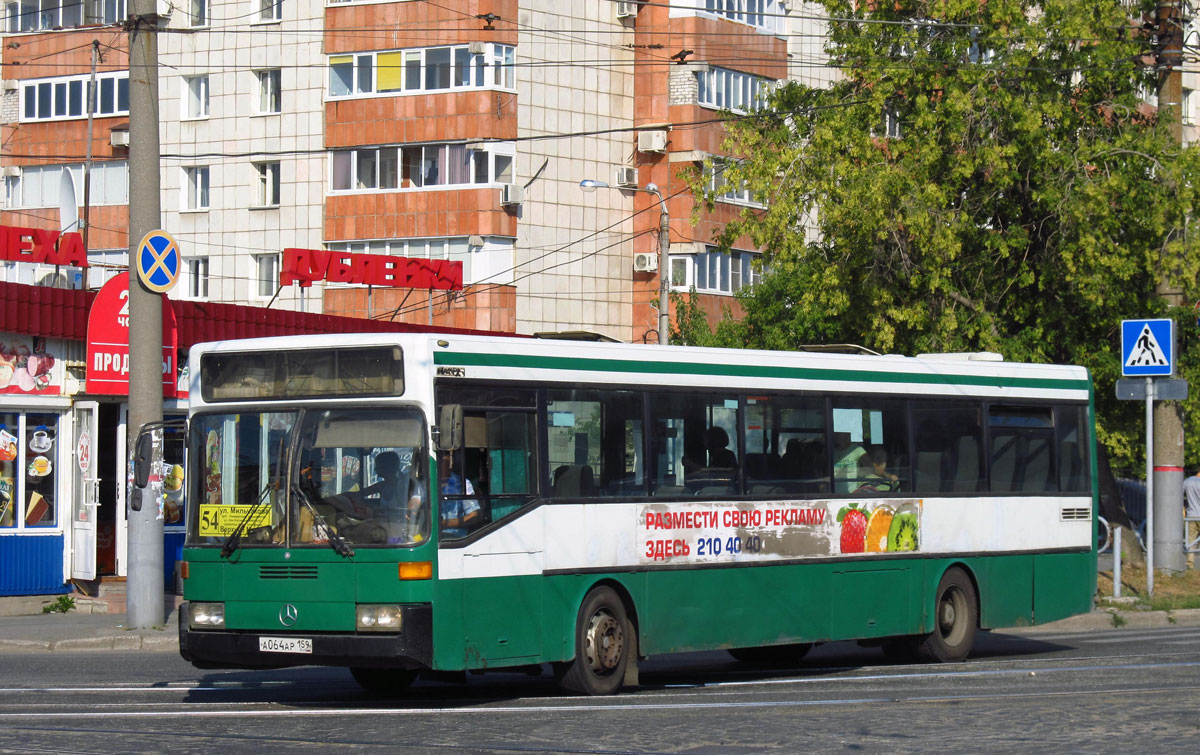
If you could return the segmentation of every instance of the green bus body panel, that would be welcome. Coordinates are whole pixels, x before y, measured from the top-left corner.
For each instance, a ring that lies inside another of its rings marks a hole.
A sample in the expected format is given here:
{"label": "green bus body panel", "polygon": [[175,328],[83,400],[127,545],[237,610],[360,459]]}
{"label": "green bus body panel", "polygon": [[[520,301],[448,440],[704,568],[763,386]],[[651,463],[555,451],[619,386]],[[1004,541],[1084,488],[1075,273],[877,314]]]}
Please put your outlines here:
{"label": "green bus body panel", "polygon": [[[1030,626],[1033,622],[1033,555],[1016,555],[1004,557],[993,557],[979,560],[980,567],[976,573],[977,589],[980,596],[980,625],[984,628]],[[1083,589],[1076,585],[1076,590]]]}
{"label": "green bus body panel", "polygon": [[[1040,554],[1034,557],[1034,614],[1036,623],[1043,624],[1078,614],[1088,612],[1092,609],[1096,575],[1095,554]],[[1080,589],[1080,584],[1088,584],[1089,590]]]}

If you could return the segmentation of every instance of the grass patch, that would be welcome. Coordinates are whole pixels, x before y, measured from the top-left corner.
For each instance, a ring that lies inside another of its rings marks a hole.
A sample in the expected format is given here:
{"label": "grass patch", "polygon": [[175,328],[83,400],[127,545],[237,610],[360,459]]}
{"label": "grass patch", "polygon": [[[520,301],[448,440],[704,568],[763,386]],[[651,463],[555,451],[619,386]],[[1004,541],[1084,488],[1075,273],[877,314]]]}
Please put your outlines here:
{"label": "grass patch", "polygon": [[1113,575],[1111,570],[1098,572],[1098,595],[1101,606],[1121,607],[1129,610],[1155,610],[1170,611],[1200,608],[1200,569],[1189,569],[1178,575],[1169,575],[1156,570],[1154,581],[1154,593],[1152,597],[1146,594],[1147,586],[1145,564],[1132,564],[1127,562],[1122,565],[1121,582],[1123,598],[1134,598],[1133,603],[1128,605],[1112,603],[1107,600],[1113,593]]}
{"label": "grass patch", "polygon": [[1127,622],[1125,618],[1118,613],[1114,612],[1111,615],[1111,622],[1114,628],[1120,628],[1126,625]]}

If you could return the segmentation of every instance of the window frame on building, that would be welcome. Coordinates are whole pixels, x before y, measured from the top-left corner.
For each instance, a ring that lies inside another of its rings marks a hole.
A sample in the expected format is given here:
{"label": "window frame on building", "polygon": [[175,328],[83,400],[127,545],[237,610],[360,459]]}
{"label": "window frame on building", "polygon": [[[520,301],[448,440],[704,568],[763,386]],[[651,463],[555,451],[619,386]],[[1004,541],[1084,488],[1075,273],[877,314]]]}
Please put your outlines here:
{"label": "window frame on building", "polygon": [[[5,200],[7,208],[42,208],[59,207],[61,203],[59,191],[62,170],[69,170],[72,176],[76,197],[82,205],[84,197],[84,163],[72,163],[63,165],[23,166],[16,176],[5,176]],[[93,162],[88,200],[90,205],[127,205],[129,196],[128,160]],[[31,196],[33,189],[30,185],[34,176],[38,176],[42,185],[38,201]],[[46,177],[40,178],[43,173]]]}
{"label": "window frame on building", "polygon": [[207,165],[182,166],[181,203],[181,212],[205,212],[211,209],[211,166]]}
{"label": "window frame on building", "polygon": [[704,245],[704,251],[687,254],[670,254],[669,263],[672,290],[683,292],[694,290],[698,293],[722,295],[733,295],[743,288],[755,285],[762,280],[761,253],[739,250],[734,250],[728,253],[717,251],[716,247]]}
{"label": "window frame on building", "polygon": [[254,72],[258,86],[258,97],[255,111],[257,115],[270,115],[282,113],[282,70],[277,68],[259,69]]}
{"label": "window frame on building", "polygon": [[698,14],[726,20],[750,26],[759,31],[772,34],[782,33],[785,29],[782,19],[786,6],[786,0],[695,0],[696,10]]}
{"label": "window frame on building", "polygon": [[[336,100],[363,97],[392,96],[474,90],[491,90],[516,91],[515,46],[489,42],[482,53],[470,52],[471,44],[446,45],[392,50],[342,53],[327,55],[328,77],[326,81],[326,100]],[[436,62],[430,62],[434,55],[440,56]],[[389,72],[384,76],[380,76],[380,70]]]}
{"label": "window frame on building", "polygon": [[[87,119],[87,95],[89,74],[22,80],[19,91],[19,122],[26,123],[83,119]],[[102,73],[97,74],[96,85],[97,92],[94,115],[100,117],[129,116],[128,70]]]}
{"label": "window frame on building", "polygon": [[279,208],[281,201],[281,161],[257,161],[252,163],[257,175],[257,203],[253,208],[262,209]]}
{"label": "window frame on building", "polygon": [[210,25],[210,17],[211,11],[210,0],[190,0],[188,7],[188,18],[187,23],[190,28],[206,27]]}
{"label": "window frame on building", "polygon": [[259,23],[273,23],[281,21],[283,17],[282,9],[283,5],[283,0],[258,0],[259,10],[257,21]]}
{"label": "window frame on building", "polygon": [[210,112],[210,77],[206,74],[197,74],[197,75],[181,77],[182,87],[181,120],[187,121],[208,119]]}
{"label": "window frame on building", "polygon": [[259,253],[253,255],[254,267],[254,277],[251,282],[250,299],[255,300],[270,299],[274,297],[279,288],[280,255],[276,253]]}
{"label": "window frame on building", "polygon": [[759,110],[767,106],[770,93],[777,83],[772,79],[721,67],[710,66],[707,70],[695,72],[697,83],[697,104],[703,108],[725,110],[743,114]]}
{"label": "window frame on building", "polygon": [[[329,169],[328,192],[332,195],[340,194],[458,189],[501,186],[515,181],[515,142],[489,142],[473,147],[468,142],[439,142],[332,150],[329,154]],[[465,160],[457,170],[451,169],[452,153],[463,153]],[[469,180],[449,182],[450,175],[464,170],[470,173]]]}
{"label": "window frame on building", "polygon": [[[326,249],[336,253],[375,254],[420,259],[437,259],[463,262],[463,283],[469,285],[482,282],[501,284],[511,283],[513,276],[513,255],[515,248],[515,240],[507,237],[474,237],[456,236],[334,241],[325,242]],[[326,286],[335,288],[344,285],[329,281]]]}
{"label": "window frame on building", "polygon": [[187,258],[187,299],[207,300],[209,296],[210,268],[210,258],[206,256]]}
{"label": "window frame on building", "polygon": [[[4,30],[8,33],[23,33],[95,25],[115,24],[126,20],[127,0],[23,0],[4,3]],[[22,11],[23,6],[32,6]]]}

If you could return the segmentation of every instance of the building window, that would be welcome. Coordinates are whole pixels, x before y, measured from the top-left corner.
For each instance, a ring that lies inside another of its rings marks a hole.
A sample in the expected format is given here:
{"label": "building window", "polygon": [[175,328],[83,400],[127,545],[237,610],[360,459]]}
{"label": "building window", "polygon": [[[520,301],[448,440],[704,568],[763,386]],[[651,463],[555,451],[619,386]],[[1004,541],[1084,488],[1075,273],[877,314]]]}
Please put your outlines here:
{"label": "building window", "polygon": [[[72,165],[32,166],[22,168],[19,175],[5,177],[6,201],[8,207],[21,208],[59,207],[61,202],[60,191],[62,170],[69,171],[73,180],[76,197],[82,205],[84,194],[84,164]],[[90,184],[89,202],[93,205],[119,205],[128,204],[128,161],[93,163]]]}
{"label": "building window", "polygon": [[0,412],[0,445],[5,451],[0,457],[0,531],[10,531],[25,528],[55,527],[59,524],[58,495],[62,461],[65,455],[59,451],[65,444],[59,436],[58,415],[28,412]]}
{"label": "building window", "polygon": [[332,151],[331,156],[331,190],[335,192],[350,191],[377,191],[513,183],[515,144],[511,143],[490,143],[481,148],[470,148],[465,144],[438,144]]}
{"label": "building window", "polygon": [[[79,118],[87,118],[87,105],[86,98],[88,75],[25,81],[21,88],[20,103],[21,121],[25,122]],[[97,74],[97,90],[95,115],[102,116],[129,115],[128,71]]]}
{"label": "building window", "polygon": [[259,0],[260,11],[259,16],[259,20],[265,22],[274,21],[278,21],[282,19],[282,8],[283,0]]}
{"label": "building window", "polygon": [[198,27],[207,26],[209,22],[209,0],[190,0],[189,11],[189,25],[192,27]]}
{"label": "building window", "polygon": [[[337,242],[327,242],[325,247],[332,252],[341,253],[374,254],[412,258],[457,261],[463,263],[463,279],[466,284],[483,283],[507,284],[513,282],[513,265],[514,241],[510,238],[457,236],[452,237],[418,238]],[[340,284],[330,283],[335,287]]]}
{"label": "building window", "polygon": [[473,45],[438,47],[367,53],[334,55],[329,57],[329,96],[333,98],[359,95],[489,88],[515,89],[515,47],[490,43],[474,48],[481,51],[472,52]]}
{"label": "building window", "polygon": [[687,291],[693,288],[699,293],[733,294],[744,287],[758,284],[762,274],[758,253],[734,251],[724,254],[709,246],[707,251],[688,255],[672,255],[670,259],[671,285],[676,290]]}
{"label": "building window", "polygon": [[902,136],[902,129],[898,110],[890,101],[884,107],[881,113],[880,122],[877,128],[877,136],[884,137],[890,139],[900,139]]}
{"label": "building window", "polygon": [[209,114],[209,77],[204,75],[183,78],[184,87],[183,96],[183,118],[188,119],[206,118]]}
{"label": "building window", "polygon": [[1181,107],[1180,117],[1183,124],[1188,125],[1193,125],[1197,122],[1193,111],[1196,105],[1197,100],[1195,96],[1195,90],[1188,88],[1182,88]]}
{"label": "building window", "polygon": [[183,210],[209,210],[210,167],[206,166],[191,166],[183,168],[184,178],[184,199]]}
{"label": "building window", "polygon": [[281,69],[268,69],[256,71],[259,95],[257,112],[261,114],[272,114],[282,112],[281,101]]}
{"label": "building window", "polygon": [[766,106],[772,83],[770,79],[721,68],[712,68],[696,73],[698,85],[698,105],[744,113],[760,109]]}
{"label": "building window", "polygon": [[280,179],[281,165],[277,160],[273,162],[259,162],[254,164],[257,174],[257,207],[277,207],[280,203],[280,189],[281,183]]}
{"label": "building window", "polygon": [[708,188],[717,201],[760,207],[765,206],[745,184],[736,185],[726,177],[725,172],[731,161],[726,159],[716,158],[706,169],[708,173]]}
{"label": "building window", "polygon": [[777,32],[783,29],[782,19],[787,0],[701,0],[701,7],[706,13],[732,21],[749,25],[766,32]]}
{"label": "building window", "polygon": [[191,299],[207,299],[209,292],[209,257],[204,257],[187,259],[188,281],[188,294]]}
{"label": "building window", "polygon": [[124,20],[126,16],[126,0],[39,0],[17,0],[5,3],[5,30],[12,33],[67,28],[97,24],[113,24]]}
{"label": "building window", "polygon": [[260,254],[254,256],[256,272],[254,298],[266,299],[273,298],[279,287],[279,256],[275,254]]}

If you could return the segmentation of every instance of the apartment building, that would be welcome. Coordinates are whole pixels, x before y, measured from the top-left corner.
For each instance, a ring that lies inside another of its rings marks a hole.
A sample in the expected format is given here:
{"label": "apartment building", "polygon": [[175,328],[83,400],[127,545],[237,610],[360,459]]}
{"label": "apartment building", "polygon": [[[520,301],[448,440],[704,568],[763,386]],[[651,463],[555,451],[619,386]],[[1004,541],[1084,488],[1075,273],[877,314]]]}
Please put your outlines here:
{"label": "apartment building", "polygon": [[[678,289],[696,288],[714,314],[757,275],[754,249],[715,255],[710,246],[715,228],[756,199],[730,186],[713,213],[699,212],[679,173],[721,154],[720,110],[751,111],[776,81],[790,77],[820,81],[819,21],[799,3],[780,0],[674,0],[670,3],[489,0],[437,3],[412,0],[191,0],[159,4],[162,226],[179,240],[186,262],[174,297],[507,331],[590,330],[624,341],[656,341],[660,213],[669,214],[671,283]],[[87,220],[89,269],[82,271],[6,260],[0,276],[11,282],[95,287],[126,264],[128,209],[128,68],[125,0],[16,0],[6,3],[2,129],[5,201],[0,224],[58,229],[64,203]],[[447,292],[316,281],[310,286],[279,285],[287,248],[453,260],[463,265],[464,290]],[[87,118],[93,53],[97,100]],[[579,187],[586,178],[612,187],[589,193]],[[92,163],[87,190],[82,175],[90,141]]]}

